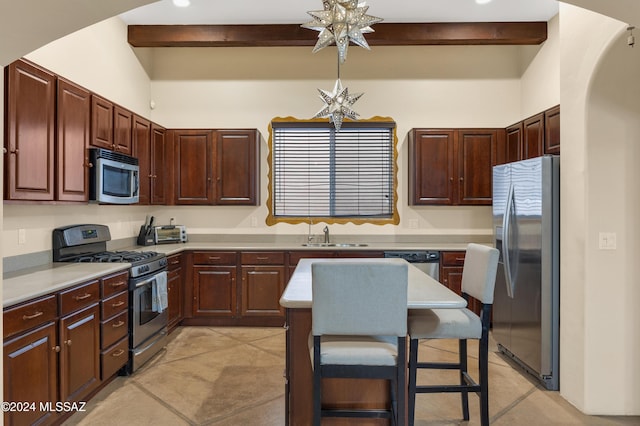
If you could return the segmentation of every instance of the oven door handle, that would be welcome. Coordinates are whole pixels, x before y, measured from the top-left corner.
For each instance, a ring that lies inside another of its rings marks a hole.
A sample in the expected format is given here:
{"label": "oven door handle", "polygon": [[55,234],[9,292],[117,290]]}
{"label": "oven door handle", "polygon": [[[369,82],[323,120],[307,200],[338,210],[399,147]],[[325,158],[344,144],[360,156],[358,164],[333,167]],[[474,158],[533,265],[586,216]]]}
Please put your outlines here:
{"label": "oven door handle", "polygon": [[136,288],[138,288],[146,285],[149,284],[156,279],[156,278],[155,274],[154,276],[141,282],[137,283],[136,284]]}

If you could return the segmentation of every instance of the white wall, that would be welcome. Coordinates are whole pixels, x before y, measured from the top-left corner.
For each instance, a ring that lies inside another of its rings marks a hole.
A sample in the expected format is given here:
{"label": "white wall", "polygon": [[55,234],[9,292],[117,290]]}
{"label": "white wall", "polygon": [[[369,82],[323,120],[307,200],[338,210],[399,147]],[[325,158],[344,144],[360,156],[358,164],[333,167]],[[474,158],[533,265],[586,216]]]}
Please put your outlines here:
{"label": "white wall", "polygon": [[[350,48],[347,62],[341,67],[341,79],[351,92],[364,92],[364,96],[353,106],[361,117],[388,116],[396,120],[399,143],[398,205],[401,221],[399,226],[331,225],[333,234],[409,234],[430,235],[453,234],[491,234],[491,220],[489,207],[428,207],[416,208],[407,206],[407,134],[412,127],[503,127],[520,119],[520,77],[519,48],[512,46],[432,47],[376,47],[369,51],[354,47]],[[316,89],[332,89],[337,74],[335,48],[327,48],[313,55],[310,48],[239,48],[211,49],[207,48],[173,49],[154,49],[152,56],[152,96],[156,106],[152,113],[153,120],[169,127],[256,127],[267,140],[269,122],[275,117],[311,118],[323,106]],[[265,140],[262,146],[262,205],[257,208],[185,207],[165,209],[156,212],[162,222],[173,216],[199,233],[275,233],[304,235],[308,230],[306,225],[279,224],[271,227],[265,226],[268,174],[267,145]],[[418,229],[408,229],[409,219],[418,221]],[[257,218],[258,227],[250,228],[251,217]]]}
{"label": "white wall", "polygon": [[560,104],[560,69],[559,26],[560,19],[558,14],[548,22],[548,38],[536,55],[533,61],[530,62],[522,74],[521,83],[521,104],[520,109],[522,118],[529,117],[556,105]]}
{"label": "white wall", "polygon": [[[640,414],[640,367],[637,362],[640,352],[639,315],[635,302],[639,294],[637,283],[638,266],[635,260],[640,238],[636,223],[640,207],[637,184],[640,175],[637,170],[640,104],[640,86],[637,81],[640,63],[636,50],[626,47],[625,23],[568,5],[561,5],[560,41],[561,69],[562,140],[561,221],[561,394],[587,414]],[[617,250],[606,251],[598,249],[598,234],[603,231],[617,233]]]}

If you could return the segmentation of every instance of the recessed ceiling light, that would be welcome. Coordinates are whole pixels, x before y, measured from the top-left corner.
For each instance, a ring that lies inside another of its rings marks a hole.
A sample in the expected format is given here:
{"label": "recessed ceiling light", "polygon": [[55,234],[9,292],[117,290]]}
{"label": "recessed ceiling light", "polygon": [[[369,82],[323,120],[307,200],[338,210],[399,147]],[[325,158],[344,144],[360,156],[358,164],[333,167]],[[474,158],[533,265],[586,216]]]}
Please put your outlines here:
{"label": "recessed ceiling light", "polygon": [[474,1],[478,4],[486,4],[491,2],[493,0],[476,0]]}
{"label": "recessed ceiling light", "polygon": [[178,7],[188,7],[190,4],[190,0],[173,0],[173,4]]}

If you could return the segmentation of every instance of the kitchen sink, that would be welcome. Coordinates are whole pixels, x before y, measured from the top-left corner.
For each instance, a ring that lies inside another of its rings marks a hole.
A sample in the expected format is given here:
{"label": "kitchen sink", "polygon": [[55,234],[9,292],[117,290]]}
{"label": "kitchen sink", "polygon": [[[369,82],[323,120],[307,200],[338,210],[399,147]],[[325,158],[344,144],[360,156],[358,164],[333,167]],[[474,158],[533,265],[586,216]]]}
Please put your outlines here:
{"label": "kitchen sink", "polygon": [[355,243],[303,243],[302,246],[307,247],[367,247],[368,245],[369,244]]}

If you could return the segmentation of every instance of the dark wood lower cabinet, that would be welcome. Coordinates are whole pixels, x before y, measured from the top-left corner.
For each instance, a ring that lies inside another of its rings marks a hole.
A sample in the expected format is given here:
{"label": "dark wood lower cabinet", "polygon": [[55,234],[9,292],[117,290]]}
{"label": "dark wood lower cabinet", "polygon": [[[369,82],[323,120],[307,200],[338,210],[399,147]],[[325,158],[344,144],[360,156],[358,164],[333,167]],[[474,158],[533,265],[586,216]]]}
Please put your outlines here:
{"label": "dark wood lower cabinet", "polygon": [[4,425],[39,425],[60,424],[73,414],[73,410],[63,411],[71,405],[89,400],[100,388],[108,383],[128,359],[127,272],[120,272],[5,308],[3,312],[3,360],[4,366],[3,401],[15,404],[15,409],[4,412]]}
{"label": "dark wood lower cabinet", "polygon": [[237,314],[236,292],[236,266],[206,266],[198,265],[193,267],[193,316],[213,316],[232,317]]}
{"label": "dark wood lower cabinet", "polygon": [[57,398],[58,376],[57,349],[57,322],[48,322],[33,330],[5,342],[3,346],[4,355],[3,360],[4,388],[3,400],[10,402],[28,402],[34,404],[35,410],[22,411],[14,410],[4,412],[4,424],[11,425],[47,424],[54,420],[55,413],[47,411],[40,411],[39,402],[55,402]]}
{"label": "dark wood lower cabinet", "polygon": [[279,300],[285,288],[285,266],[242,266],[242,297],[241,316],[284,316],[284,309],[279,305]]}
{"label": "dark wood lower cabinet", "polygon": [[184,294],[183,287],[184,285],[182,264],[183,254],[177,254],[168,257],[167,287],[168,293],[168,327],[170,332],[178,326],[184,317],[183,311],[184,299]]}
{"label": "dark wood lower cabinet", "polygon": [[100,383],[100,311],[98,303],[60,319],[60,401],[79,401],[93,391]]}

